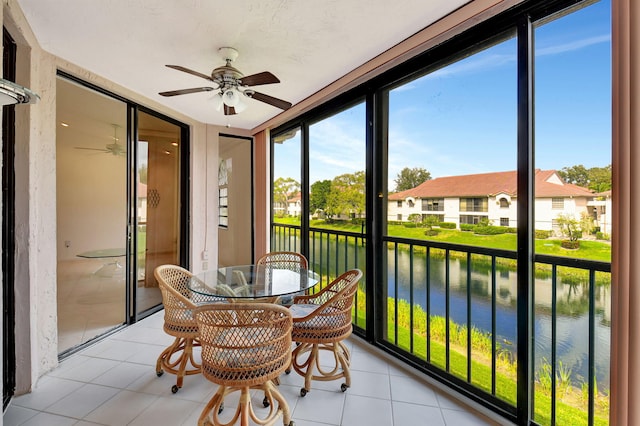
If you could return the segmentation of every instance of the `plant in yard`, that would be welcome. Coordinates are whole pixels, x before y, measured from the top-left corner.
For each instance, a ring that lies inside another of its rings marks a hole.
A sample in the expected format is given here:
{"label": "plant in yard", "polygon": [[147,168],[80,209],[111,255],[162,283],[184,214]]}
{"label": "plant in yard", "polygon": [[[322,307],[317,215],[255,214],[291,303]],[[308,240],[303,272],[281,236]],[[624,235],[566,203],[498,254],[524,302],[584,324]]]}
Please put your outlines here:
{"label": "plant in yard", "polygon": [[419,214],[415,213],[408,215],[408,220],[416,225],[416,227],[420,226],[420,225],[422,221],[422,216]]}
{"label": "plant in yard", "polygon": [[426,227],[425,234],[427,236],[431,236],[438,235],[439,231],[440,230],[434,229],[434,226],[436,226],[440,223],[439,220],[438,216],[434,215],[427,215],[425,219],[424,218],[423,223]]}
{"label": "plant in yard", "polygon": [[542,363],[540,369],[536,374],[537,378],[541,391],[547,395],[551,395],[552,381],[552,371],[551,366],[547,360],[543,357]]}
{"label": "plant in yard", "polygon": [[567,240],[562,242],[562,247],[570,249],[575,249],[579,248],[579,240],[582,236],[582,229],[579,222],[573,217],[569,215],[559,214],[556,220],[559,227],[563,235]]}
{"label": "plant in yard", "polygon": [[557,376],[557,390],[559,398],[564,398],[567,394],[567,393],[571,388],[571,378],[572,372],[570,367],[566,367],[561,360],[558,361]]}

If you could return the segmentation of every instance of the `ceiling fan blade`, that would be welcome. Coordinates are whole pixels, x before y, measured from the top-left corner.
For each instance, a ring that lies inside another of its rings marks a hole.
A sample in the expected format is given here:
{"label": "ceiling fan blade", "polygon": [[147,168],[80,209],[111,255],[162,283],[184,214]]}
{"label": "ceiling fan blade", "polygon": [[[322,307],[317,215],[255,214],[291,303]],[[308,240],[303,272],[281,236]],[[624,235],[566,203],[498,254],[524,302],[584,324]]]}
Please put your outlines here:
{"label": "ceiling fan blade", "polygon": [[183,89],[170,91],[160,92],[159,95],[167,97],[179,95],[195,93],[202,92],[206,92],[215,90],[214,88],[210,87],[199,87],[197,88]]}
{"label": "ceiling fan blade", "polygon": [[271,96],[259,92],[255,92],[250,95],[251,99],[252,98],[274,106],[284,110],[290,109],[292,105],[291,103]]}
{"label": "ceiling fan blade", "polygon": [[203,78],[210,81],[214,80],[208,75],[192,70],[182,66],[176,65],[166,65],[167,67],[184,72],[190,74]]}
{"label": "ceiling fan blade", "polygon": [[224,106],[224,114],[227,115],[235,115],[236,113],[235,108],[230,106],[227,106],[225,103]]}
{"label": "ceiling fan blade", "polygon": [[243,77],[239,80],[242,85],[251,86],[261,85],[268,84],[279,83],[280,81],[276,76],[266,70],[265,72],[255,74]]}

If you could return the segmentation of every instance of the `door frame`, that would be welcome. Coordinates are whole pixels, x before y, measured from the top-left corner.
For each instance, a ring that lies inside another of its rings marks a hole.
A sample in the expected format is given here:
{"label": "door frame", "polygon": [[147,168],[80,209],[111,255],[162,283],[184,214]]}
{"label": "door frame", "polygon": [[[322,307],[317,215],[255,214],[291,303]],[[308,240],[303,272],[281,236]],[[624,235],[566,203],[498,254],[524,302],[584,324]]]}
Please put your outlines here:
{"label": "door frame", "polygon": [[[3,312],[3,350],[3,411],[7,406],[14,394],[16,386],[15,320],[15,295],[14,291],[15,275],[15,161],[14,157],[15,147],[15,105],[2,106],[2,152],[3,156],[2,171],[2,270],[3,296],[2,302]],[[8,31],[3,27],[3,77],[10,81],[15,81],[17,46]]]}

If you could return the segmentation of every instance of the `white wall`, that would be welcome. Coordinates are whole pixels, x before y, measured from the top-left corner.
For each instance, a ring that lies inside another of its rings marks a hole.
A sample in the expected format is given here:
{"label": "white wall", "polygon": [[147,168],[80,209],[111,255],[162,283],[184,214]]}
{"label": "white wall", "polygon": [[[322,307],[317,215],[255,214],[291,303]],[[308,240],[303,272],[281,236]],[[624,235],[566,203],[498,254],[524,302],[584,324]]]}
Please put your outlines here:
{"label": "white wall", "polygon": [[[16,356],[17,394],[28,392],[42,374],[56,367],[58,363],[57,343],[56,270],[57,255],[56,184],[57,171],[56,162],[56,70],[61,70],[190,125],[191,135],[190,243],[191,268],[197,272],[204,268],[200,255],[205,248],[209,249],[210,257],[217,258],[217,226],[206,226],[216,222],[215,197],[210,194],[217,194],[217,180],[206,181],[206,168],[216,170],[219,132],[249,136],[249,131],[205,125],[164,107],[137,94],[45,52],[39,46],[15,0],[3,0],[4,23],[18,44],[18,83],[28,87],[40,95],[42,99],[35,105],[16,106],[16,278],[15,282],[16,302]],[[64,167],[75,168],[79,165],[61,158]]]}

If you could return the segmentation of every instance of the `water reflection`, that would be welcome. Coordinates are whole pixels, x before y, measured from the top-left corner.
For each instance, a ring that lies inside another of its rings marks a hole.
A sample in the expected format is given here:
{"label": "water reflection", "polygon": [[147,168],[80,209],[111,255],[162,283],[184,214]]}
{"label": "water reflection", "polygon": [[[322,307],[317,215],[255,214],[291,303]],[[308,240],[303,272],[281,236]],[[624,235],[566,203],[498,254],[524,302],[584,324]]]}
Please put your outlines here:
{"label": "water reflection", "polygon": [[[468,269],[466,257],[450,259],[447,265],[443,256],[435,255],[414,254],[412,269],[409,253],[405,251],[398,251],[398,298],[413,302],[421,307],[432,315],[446,316],[446,280],[449,279],[449,315],[451,320],[460,325],[466,325],[469,311],[471,325],[489,334],[492,329],[492,313],[491,298],[493,291],[491,261],[474,257]],[[589,302],[588,281],[577,278],[568,270],[561,271],[558,267],[558,282],[556,290],[556,348],[558,360],[571,369],[574,385],[587,380],[588,364]],[[514,267],[497,266],[495,275],[496,313],[495,325],[497,342],[504,348],[515,354],[516,347],[517,319],[516,305],[517,297],[517,273]],[[552,318],[551,313],[553,294],[551,274],[537,274],[535,281],[535,303],[534,334],[536,371],[544,359],[551,360],[552,334]],[[610,340],[610,286],[596,286],[596,322],[595,326],[596,346],[596,377],[599,387],[606,388],[609,382]],[[388,297],[396,297],[395,268],[393,251],[389,251],[388,278]],[[470,289],[470,309],[467,309],[467,285]],[[429,272],[428,285],[426,278],[427,268]]]}

